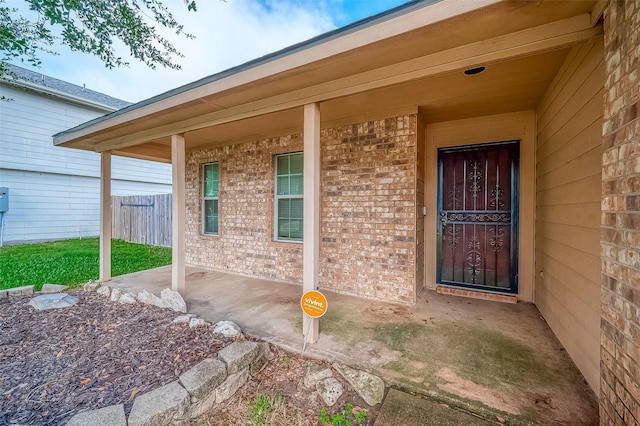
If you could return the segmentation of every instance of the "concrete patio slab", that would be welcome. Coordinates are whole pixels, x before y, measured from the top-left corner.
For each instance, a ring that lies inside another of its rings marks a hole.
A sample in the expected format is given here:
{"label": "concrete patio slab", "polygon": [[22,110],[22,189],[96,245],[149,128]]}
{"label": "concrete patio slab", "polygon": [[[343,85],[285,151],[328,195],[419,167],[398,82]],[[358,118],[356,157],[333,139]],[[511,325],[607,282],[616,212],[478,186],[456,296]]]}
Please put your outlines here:
{"label": "concrete patio slab", "polygon": [[488,421],[463,411],[453,409],[446,405],[432,401],[393,389],[391,389],[385,399],[382,407],[374,425],[377,426],[394,425],[399,426],[427,425],[434,426],[457,426],[461,425],[472,426],[482,426],[495,425],[497,421]]}
{"label": "concrete patio slab", "polygon": [[[436,294],[432,291],[423,291],[414,307],[347,296],[327,291],[328,313],[320,319],[320,338],[316,344],[308,345],[305,354],[310,357],[339,362],[380,375],[386,383],[477,414],[493,421],[499,416],[513,423],[556,424],[598,424],[598,407],[596,397],[533,304],[508,304]],[[299,302],[302,295],[301,286],[238,276],[196,268],[188,268],[185,300],[189,311],[212,323],[222,320],[233,320],[247,333],[299,353],[303,347],[302,316]],[[165,267],[111,279],[110,286],[136,293],[144,288],[157,295],[165,288],[170,287],[172,269]]]}

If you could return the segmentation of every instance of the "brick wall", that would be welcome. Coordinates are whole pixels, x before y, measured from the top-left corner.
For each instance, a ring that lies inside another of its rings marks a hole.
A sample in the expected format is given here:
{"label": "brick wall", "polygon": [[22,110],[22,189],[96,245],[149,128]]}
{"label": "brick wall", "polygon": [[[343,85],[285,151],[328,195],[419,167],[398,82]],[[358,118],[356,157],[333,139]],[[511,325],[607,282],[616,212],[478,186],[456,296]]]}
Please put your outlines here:
{"label": "brick wall", "polygon": [[[321,130],[321,209],[320,287],[360,296],[412,303],[414,299],[416,205],[415,201],[416,131],[416,116],[404,116]],[[186,232],[186,263],[239,274],[297,283],[302,282],[302,244],[277,242],[273,241],[274,155],[303,150],[303,140],[299,134],[215,148],[205,147],[187,151],[186,184],[187,215]],[[202,235],[201,212],[202,163],[219,162],[219,236]]]}
{"label": "brick wall", "polygon": [[640,89],[640,1],[610,1],[605,13],[605,57],[606,69],[603,153],[602,239],[603,277],[602,292],[600,422],[604,425],[640,424]]}
{"label": "brick wall", "polygon": [[[266,139],[217,148],[202,148],[188,151],[186,161],[186,260],[188,264],[246,275],[298,283],[302,282],[302,244],[275,242],[273,238],[274,232],[273,216],[274,194],[274,155],[284,153],[302,151],[304,143],[300,134],[285,137]],[[202,235],[201,219],[202,163],[219,162],[219,236]]]}
{"label": "brick wall", "polygon": [[416,160],[416,116],[403,116],[324,130],[321,136],[321,237],[320,264],[321,287],[366,297],[399,301],[406,303],[414,302],[416,194],[415,188]]}

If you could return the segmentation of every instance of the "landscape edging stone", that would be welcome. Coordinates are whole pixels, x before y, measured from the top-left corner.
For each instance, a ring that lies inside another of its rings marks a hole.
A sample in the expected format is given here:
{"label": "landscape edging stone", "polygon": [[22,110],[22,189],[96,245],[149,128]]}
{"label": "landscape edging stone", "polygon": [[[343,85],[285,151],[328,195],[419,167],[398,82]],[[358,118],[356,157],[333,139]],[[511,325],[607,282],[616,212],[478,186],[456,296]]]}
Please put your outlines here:
{"label": "landscape edging stone", "polygon": [[[141,426],[161,424],[166,424],[177,418],[184,420],[192,419],[203,414],[215,404],[223,402],[229,398],[246,383],[250,371],[254,374],[262,369],[273,356],[267,342],[244,342],[234,342],[219,351],[218,354],[223,351],[223,359],[206,359],[181,375],[180,379],[141,395],[137,396],[126,424],[130,426]],[[71,418],[70,422],[77,418],[83,419],[106,412],[113,412],[121,409],[122,404],[79,413]],[[195,378],[201,376],[204,370],[211,370],[212,377],[210,382],[197,384]],[[111,294],[103,294],[109,298]],[[98,291],[99,287],[91,289]],[[228,373],[231,367],[233,373]]]}

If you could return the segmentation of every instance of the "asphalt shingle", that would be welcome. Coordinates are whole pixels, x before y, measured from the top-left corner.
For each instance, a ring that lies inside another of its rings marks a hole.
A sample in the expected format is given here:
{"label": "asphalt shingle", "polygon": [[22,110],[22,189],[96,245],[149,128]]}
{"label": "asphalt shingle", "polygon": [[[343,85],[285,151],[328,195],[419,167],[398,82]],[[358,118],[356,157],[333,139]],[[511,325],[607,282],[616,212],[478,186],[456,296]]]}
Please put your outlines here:
{"label": "asphalt shingle", "polygon": [[13,65],[7,65],[9,72],[13,74],[13,77],[9,76],[6,80],[10,83],[20,84],[20,81],[28,82],[42,87],[51,89],[80,98],[110,106],[117,109],[124,108],[132,104],[129,102],[115,98],[102,93],[91,90],[84,87],[54,78],[45,75],[34,71]]}

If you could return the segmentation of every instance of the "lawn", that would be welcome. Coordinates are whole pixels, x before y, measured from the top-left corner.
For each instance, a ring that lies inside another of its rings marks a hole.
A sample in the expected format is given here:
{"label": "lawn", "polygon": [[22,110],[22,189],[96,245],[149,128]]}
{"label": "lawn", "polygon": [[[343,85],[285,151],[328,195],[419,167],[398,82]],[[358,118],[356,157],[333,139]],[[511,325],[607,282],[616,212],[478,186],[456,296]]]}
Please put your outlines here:
{"label": "lawn", "polygon": [[[35,285],[38,291],[44,283],[68,285],[84,283],[92,279],[98,279],[99,271],[99,238],[87,238],[83,239],[74,239],[43,243],[0,247],[0,289],[4,289],[28,285]],[[131,243],[120,240],[112,240],[112,276],[116,276],[167,265],[171,263],[171,248]]]}

